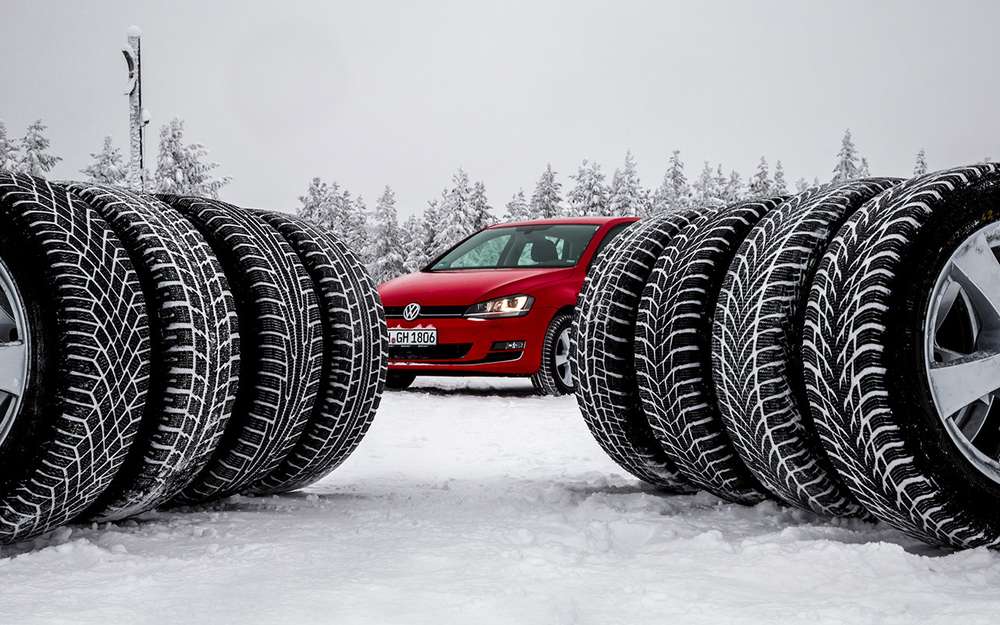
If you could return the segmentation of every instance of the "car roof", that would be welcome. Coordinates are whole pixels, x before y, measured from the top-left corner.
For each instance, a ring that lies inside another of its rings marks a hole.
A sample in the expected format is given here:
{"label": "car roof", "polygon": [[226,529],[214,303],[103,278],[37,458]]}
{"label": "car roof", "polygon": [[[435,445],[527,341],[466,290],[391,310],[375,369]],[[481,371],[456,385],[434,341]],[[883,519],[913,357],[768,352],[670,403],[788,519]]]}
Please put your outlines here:
{"label": "car roof", "polygon": [[638,217],[618,217],[595,216],[591,217],[578,217],[554,218],[509,222],[503,223],[495,224],[489,227],[491,228],[518,226],[569,224],[592,225],[604,225],[613,222],[628,222],[637,221]]}

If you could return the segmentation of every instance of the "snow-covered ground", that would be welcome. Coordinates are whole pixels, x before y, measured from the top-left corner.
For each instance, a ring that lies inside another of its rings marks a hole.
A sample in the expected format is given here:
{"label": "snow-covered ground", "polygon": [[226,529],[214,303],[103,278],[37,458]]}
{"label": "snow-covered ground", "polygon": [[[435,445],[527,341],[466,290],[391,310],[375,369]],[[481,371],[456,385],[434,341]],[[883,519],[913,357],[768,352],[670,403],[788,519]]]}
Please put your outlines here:
{"label": "snow-covered ground", "polygon": [[768,504],[747,508],[723,503],[709,495],[663,497],[643,487],[606,458],[588,434],[572,398],[536,398],[518,381],[428,380],[407,392],[387,393],[374,426],[358,451],[334,474],[304,494],[270,499],[235,498],[209,508],[153,513],[134,521],[108,526],[66,528],[34,542],[0,550],[0,623],[269,623],[477,623],[623,623],[631,625],[646,623],[994,623],[1000,610],[1000,555],[983,550],[955,553],[929,549],[885,527],[828,521]]}

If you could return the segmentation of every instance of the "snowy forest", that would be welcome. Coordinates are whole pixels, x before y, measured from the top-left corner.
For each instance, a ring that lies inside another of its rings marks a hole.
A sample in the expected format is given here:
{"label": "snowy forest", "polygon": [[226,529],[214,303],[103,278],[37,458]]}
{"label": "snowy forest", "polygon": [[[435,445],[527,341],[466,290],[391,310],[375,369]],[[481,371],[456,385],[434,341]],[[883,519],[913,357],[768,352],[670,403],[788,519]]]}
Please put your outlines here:
{"label": "snowy forest", "polygon": [[[639,178],[636,158],[628,151],[621,166],[608,176],[600,163],[584,159],[565,185],[550,163],[544,168],[529,195],[521,188],[499,209],[490,202],[484,181],[473,181],[464,169],[458,169],[439,196],[428,201],[422,212],[400,222],[395,192],[387,184],[371,209],[364,199],[334,181],[312,178],[296,209],[299,216],[331,231],[363,260],[377,283],[417,270],[447,248],[477,230],[494,223],[544,218],[604,215],[641,217],[691,207],[715,207],[741,200],[803,191],[827,181],[800,179],[789,185],[780,159],[772,165],[762,155],[753,174],[746,180],[738,171],[705,161],[697,174],[689,177],[678,149],[670,154],[662,180],[654,187],[645,186]],[[216,198],[231,179],[215,175],[219,164],[210,160],[205,145],[185,142],[184,121],[176,117],[160,129],[155,171],[145,173],[147,192],[193,195]],[[45,178],[62,159],[53,153],[42,119],[30,124],[21,139],[11,139],[4,123],[0,120],[0,168]],[[80,173],[89,181],[126,187],[127,161],[110,136]],[[869,176],[869,165],[847,129],[835,156],[830,183]],[[912,174],[921,175],[929,169],[923,148],[917,153]]]}

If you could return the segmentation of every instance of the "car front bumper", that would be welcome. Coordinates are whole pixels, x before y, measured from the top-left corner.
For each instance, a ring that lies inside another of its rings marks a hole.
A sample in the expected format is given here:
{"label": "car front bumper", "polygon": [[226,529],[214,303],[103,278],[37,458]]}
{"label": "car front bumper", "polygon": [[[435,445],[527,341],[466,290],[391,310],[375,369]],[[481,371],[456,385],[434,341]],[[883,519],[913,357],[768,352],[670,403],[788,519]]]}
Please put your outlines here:
{"label": "car front bumper", "polygon": [[[430,317],[409,321],[398,318],[387,319],[389,329],[421,329],[434,328],[437,332],[437,345],[429,347],[403,346],[389,346],[389,371],[406,371],[423,375],[475,375],[526,376],[534,374],[539,369],[542,345],[549,315],[544,310],[533,310],[525,317],[493,319],[472,319],[464,317]],[[523,349],[507,344],[523,341]]]}

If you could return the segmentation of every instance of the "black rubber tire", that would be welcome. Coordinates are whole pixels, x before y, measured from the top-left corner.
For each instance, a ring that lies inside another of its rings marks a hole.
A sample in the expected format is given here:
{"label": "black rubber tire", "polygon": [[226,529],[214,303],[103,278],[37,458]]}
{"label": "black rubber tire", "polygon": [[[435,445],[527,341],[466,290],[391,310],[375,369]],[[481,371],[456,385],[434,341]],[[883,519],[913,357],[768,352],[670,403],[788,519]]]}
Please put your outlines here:
{"label": "black rubber tire", "polygon": [[875,516],[927,542],[958,547],[1000,546],[1000,487],[970,466],[954,447],[933,407],[924,361],[923,321],[936,277],[960,242],[975,230],[1000,219],[1000,164],[984,164],[939,172],[915,178],[877,197],[855,212],[838,231],[820,263],[810,291],[803,337],[803,361],[810,409],[822,442],[843,482],[862,505]]}
{"label": "black rubber tire", "polygon": [[747,233],[766,214],[782,202],[783,197],[741,203],[705,212],[672,238],[659,257],[641,296],[635,329],[635,366],[642,409],[661,448],[688,481],[722,498],[739,503],[756,503],[767,495],[747,471],[729,441],[718,412],[712,381],[710,340],[717,297],[728,266]]}
{"label": "black rubber tire", "polygon": [[404,390],[410,387],[416,379],[416,375],[412,373],[389,371],[387,374],[385,388],[393,390]]}
{"label": "black rubber tire", "polygon": [[236,301],[240,333],[240,381],[231,419],[209,464],[173,501],[185,504],[200,503],[240,492],[272,472],[284,461],[303,433],[313,410],[319,386],[323,357],[323,336],[318,303],[313,284],[295,251],[273,227],[249,211],[215,200],[161,196],[162,200],[178,211],[201,232],[220,261]]}
{"label": "black rubber tire", "polygon": [[658,257],[671,238],[695,217],[695,211],[682,211],[648,218],[629,228],[608,245],[589,270],[579,296],[573,330],[576,391],[577,402],[590,431],[604,451],[618,464],[637,477],[653,485],[676,492],[691,492],[692,488],[659,446],[641,409],[635,375],[633,347],[636,315],[641,293]]}
{"label": "black rubber tire", "polygon": [[287,492],[309,485],[333,471],[355,450],[370,426],[381,399],[387,368],[387,329],[383,310],[376,287],[356,257],[339,241],[330,234],[308,223],[278,213],[260,213],[261,217],[281,234],[297,253],[313,283],[320,306],[324,351],[319,396],[307,427],[296,445],[279,466],[249,489],[255,493],[268,494]]}
{"label": "black rubber tire", "polygon": [[109,489],[87,514],[100,521],[119,520],[164,504],[188,485],[207,463],[219,442],[232,410],[239,379],[239,342],[235,303],[220,265],[200,233],[174,210],[152,197],[140,196],[121,188],[83,183],[71,183],[66,186],[90,204],[109,223],[128,252],[139,275],[150,318],[153,361],[146,409],[140,434],[129,452],[129,458]]}
{"label": "black rubber tire", "polygon": [[[552,319],[546,331],[541,350],[541,364],[539,370],[531,376],[531,381],[537,393],[541,395],[558,396],[574,393],[575,384],[571,386],[564,383],[557,370],[556,354],[559,334],[568,328],[572,334],[573,313],[559,313]],[[569,360],[566,365],[572,367],[572,346],[567,356]]]}
{"label": "black rubber tire", "polygon": [[758,482],[787,504],[829,516],[865,516],[865,511],[840,483],[816,436],[808,411],[802,377],[800,351],[804,313],[812,277],[827,245],[843,221],[861,205],[900,180],[881,178],[855,181],[813,189],[793,197],[765,216],[744,240],[728,270],[716,305],[712,344],[712,370],[718,408],[731,442],[742,460]]}
{"label": "black rubber tire", "polygon": [[150,367],[149,323],[139,280],[128,255],[109,225],[85,202],[62,187],[26,175],[0,174],[0,256],[11,270],[25,302],[31,333],[31,369],[22,405],[0,459],[0,542],[7,543],[27,539],[72,520],[93,504],[111,484],[139,430],[145,404]]}

